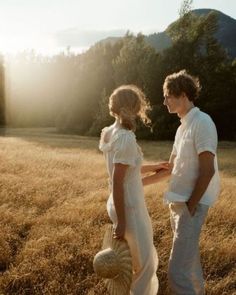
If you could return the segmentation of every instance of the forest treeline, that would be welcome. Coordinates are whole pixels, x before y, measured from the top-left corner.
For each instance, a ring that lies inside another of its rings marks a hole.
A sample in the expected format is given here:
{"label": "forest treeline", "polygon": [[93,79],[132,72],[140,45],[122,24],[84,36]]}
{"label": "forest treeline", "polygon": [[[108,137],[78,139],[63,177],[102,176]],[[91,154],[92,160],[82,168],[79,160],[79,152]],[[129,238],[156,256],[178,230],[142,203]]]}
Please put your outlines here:
{"label": "forest treeline", "polygon": [[122,84],[134,84],[142,88],[150,101],[152,108],[150,115],[152,122],[152,128],[139,126],[137,133],[139,138],[152,139],[173,139],[179,120],[176,115],[169,115],[163,104],[163,94],[162,87],[165,77],[169,74],[183,69],[200,78],[202,89],[197,104],[202,110],[210,114],[216,124],[220,140],[236,140],[236,60],[230,59],[214,37],[217,27],[217,16],[213,11],[205,16],[197,16],[188,11],[168,28],[168,33],[172,40],[172,46],[159,53],[145,42],[145,37],[141,34],[135,36],[128,32],[124,37],[115,42],[99,42],[84,53],[75,55],[69,51],[52,57],[44,57],[31,52],[24,52],[1,62],[0,71],[1,80],[0,87],[0,123],[18,127],[47,126],[56,126],[61,132],[72,132],[84,135],[99,135],[102,127],[112,122],[112,118],[110,118],[107,105],[109,96],[114,88]]}

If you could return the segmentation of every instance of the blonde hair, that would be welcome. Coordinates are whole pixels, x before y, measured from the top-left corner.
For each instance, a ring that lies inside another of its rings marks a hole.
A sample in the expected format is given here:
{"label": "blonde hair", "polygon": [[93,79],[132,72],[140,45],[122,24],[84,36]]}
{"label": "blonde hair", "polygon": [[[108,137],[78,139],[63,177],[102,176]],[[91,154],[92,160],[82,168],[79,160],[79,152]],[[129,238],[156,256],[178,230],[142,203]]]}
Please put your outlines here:
{"label": "blonde hair", "polygon": [[109,99],[109,106],[110,114],[114,117],[119,119],[120,123],[125,129],[134,130],[136,129],[136,120],[137,116],[146,126],[151,122],[147,115],[147,111],[151,109],[146,97],[142,91],[137,86],[133,85],[122,85],[114,90]]}

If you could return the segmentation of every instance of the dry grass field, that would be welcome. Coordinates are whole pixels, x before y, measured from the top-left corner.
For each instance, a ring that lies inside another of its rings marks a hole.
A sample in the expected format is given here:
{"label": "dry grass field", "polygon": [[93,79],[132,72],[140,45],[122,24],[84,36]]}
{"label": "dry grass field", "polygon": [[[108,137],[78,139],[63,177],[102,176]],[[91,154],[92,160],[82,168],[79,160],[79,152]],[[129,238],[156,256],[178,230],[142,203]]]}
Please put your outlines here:
{"label": "dry grass field", "polygon": [[[94,138],[71,135],[62,135],[55,133],[53,129],[10,129],[0,136],[0,294],[9,295],[40,295],[44,294],[69,295],[107,295],[102,281],[94,275],[92,265],[93,257],[100,248],[105,226],[109,221],[106,212],[105,206],[107,195],[107,177],[105,165],[102,154],[98,150],[98,139]],[[208,295],[225,295],[236,294],[236,238],[235,234],[236,224],[236,207],[235,203],[236,181],[236,143],[222,142],[219,146],[219,163],[221,175],[221,196],[215,207],[210,210],[201,238],[201,250]],[[158,275],[160,282],[160,295],[168,295],[166,276],[167,265],[172,239],[170,227],[168,210],[162,201],[162,195],[167,185],[166,181],[162,183],[145,188],[147,205],[153,222],[154,232],[154,242],[159,254],[160,263],[158,271]],[[165,142],[150,142],[140,141],[147,162],[163,160],[167,160],[171,149],[171,143]]]}

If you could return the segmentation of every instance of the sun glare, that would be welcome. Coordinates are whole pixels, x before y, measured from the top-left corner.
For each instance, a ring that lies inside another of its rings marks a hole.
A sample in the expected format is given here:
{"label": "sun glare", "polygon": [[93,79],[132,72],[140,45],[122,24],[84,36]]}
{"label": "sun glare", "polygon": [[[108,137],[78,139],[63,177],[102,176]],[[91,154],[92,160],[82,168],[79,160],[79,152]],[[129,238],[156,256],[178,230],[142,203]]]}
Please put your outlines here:
{"label": "sun glare", "polygon": [[56,47],[56,45],[55,41],[51,38],[49,34],[44,34],[39,32],[35,32],[27,30],[23,31],[16,31],[12,32],[10,29],[8,32],[0,32],[0,52],[4,54],[9,54],[7,53],[14,54],[27,50],[34,50],[42,54],[51,54],[55,51]]}

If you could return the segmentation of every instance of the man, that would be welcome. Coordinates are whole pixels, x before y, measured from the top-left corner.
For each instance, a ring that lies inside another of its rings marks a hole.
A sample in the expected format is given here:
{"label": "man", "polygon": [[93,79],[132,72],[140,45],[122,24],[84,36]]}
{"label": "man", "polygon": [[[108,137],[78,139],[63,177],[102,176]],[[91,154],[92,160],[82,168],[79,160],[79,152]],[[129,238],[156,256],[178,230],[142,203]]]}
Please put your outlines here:
{"label": "man", "polygon": [[170,162],[173,163],[173,167],[168,190],[164,196],[165,200],[169,203],[171,223],[173,234],[173,243],[169,261],[168,274],[169,284],[172,294],[179,295],[200,295],[204,294],[204,283],[199,253],[199,240],[200,232],[209,208],[216,201],[219,191],[219,176],[218,172],[216,151],[217,147],[217,134],[215,126],[211,118],[207,114],[200,111],[194,104],[200,90],[199,80],[191,76],[184,70],[166,77],[163,87],[164,97],[164,105],[167,106],[169,113],[176,113],[180,119],[181,123],[176,133],[173,149],[170,158]]}

